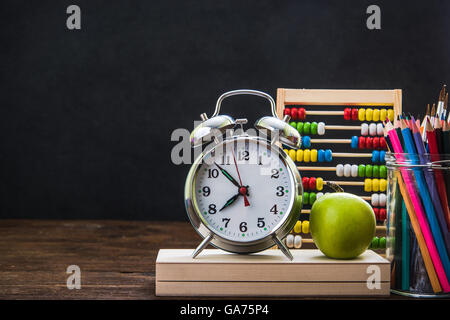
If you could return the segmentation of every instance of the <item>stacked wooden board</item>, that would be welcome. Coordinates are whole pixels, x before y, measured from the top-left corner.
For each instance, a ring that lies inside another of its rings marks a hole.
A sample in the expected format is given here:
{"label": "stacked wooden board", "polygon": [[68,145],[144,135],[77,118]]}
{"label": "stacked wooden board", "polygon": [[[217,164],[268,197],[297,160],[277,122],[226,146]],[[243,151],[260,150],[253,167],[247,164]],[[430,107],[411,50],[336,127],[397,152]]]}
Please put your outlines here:
{"label": "stacked wooden board", "polygon": [[319,250],[311,249],[293,250],[294,261],[290,261],[278,250],[267,250],[258,254],[244,255],[233,254],[215,249],[206,249],[195,259],[191,258],[192,249],[161,249],[156,260],[156,296],[251,296],[256,297],[267,296],[272,297],[281,296],[380,296],[389,295],[390,283],[390,263],[372,250],[368,250],[358,258],[350,260],[337,260],[326,258]]}

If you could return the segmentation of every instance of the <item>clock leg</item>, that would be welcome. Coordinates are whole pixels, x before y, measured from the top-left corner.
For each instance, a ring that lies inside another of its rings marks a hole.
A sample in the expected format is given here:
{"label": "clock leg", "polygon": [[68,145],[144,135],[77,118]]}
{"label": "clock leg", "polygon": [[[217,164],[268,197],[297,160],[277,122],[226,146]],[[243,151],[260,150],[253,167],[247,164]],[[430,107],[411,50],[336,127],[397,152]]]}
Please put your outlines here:
{"label": "clock leg", "polygon": [[293,259],[293,257],[290,251],[282,241],[275,236],[273,238],[275,243],[287,258],[292,261]]}
{"label": "clock leg", "polygon": [[195,250],[192,255],[192,258],[195,258],[203,249],[207,247],[207,246],[213,238],[213,235],[211,234],[209,234],[200,244]]}

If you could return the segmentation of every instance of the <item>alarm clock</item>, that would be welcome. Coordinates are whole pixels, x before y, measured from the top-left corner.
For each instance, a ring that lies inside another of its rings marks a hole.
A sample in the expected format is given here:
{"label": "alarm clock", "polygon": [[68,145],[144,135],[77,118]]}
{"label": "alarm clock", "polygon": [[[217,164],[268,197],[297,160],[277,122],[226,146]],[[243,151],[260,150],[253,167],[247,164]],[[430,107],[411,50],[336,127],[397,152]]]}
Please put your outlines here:
{"label": "alarm clock", "polygon": [[[193,259],[209,244],[226,251],[234,253],[255,253],[276,245],[292,261],[292,254],[282,241],[292,229],[299,218],[302,205],[302,185],[300,175],[295,164],[283,150],[281,144],[294,148],[300,148],[301,138],[297,130],[288,124],[289,116],[279,119],[276,114],[275,102],[271,96],[263,92],[253,90],[244,89],[226,92],[218,98],[215,110],[210,119],[205,113],[201,115],[202,122],[191,132],[190,139],[193,148],[208,144],[201,154],[195,160],[187,176],[185,187],[185,205],[190,221],[203,240],[193,253]],[[256,120],[255,127],[261,134],[257,136],[250,136],[243,130],[243,125],[247,123],[247,119],[234,119],[227,115],[220,115],[221,102],[227,97],[246,94],[264,97],[270,102],[272,115]],[[236,125],[240,125],[240,130],[234,130]]]}

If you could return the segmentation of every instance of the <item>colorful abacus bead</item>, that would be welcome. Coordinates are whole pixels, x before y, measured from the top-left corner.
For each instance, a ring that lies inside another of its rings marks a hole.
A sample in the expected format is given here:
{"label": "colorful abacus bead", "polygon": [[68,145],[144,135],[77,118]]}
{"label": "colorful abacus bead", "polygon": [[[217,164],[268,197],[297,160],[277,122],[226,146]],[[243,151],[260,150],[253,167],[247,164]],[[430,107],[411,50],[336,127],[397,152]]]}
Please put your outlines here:
{"label": "colorful abacus bead", "polygon": [[385,162],[385,151],[381,151],[375,150],[372,153],[372,162],[376,163],[380,163]]}
{"label": "colorful abacus bead", "polygon": [[[316,178],[314,177],[310,177],[308,183],[308,189],[311,190],[315,190],[316,186]],[[311,201],[309,202],[312,204]],[[309,199],[311,200],[311,198]]]}
{"label": "colorful abacus bead", "polygon": [[314,135],[318,134],[318,123],[316,122],[312,122],[310,127],[310,131],[312,135]]}
{"label": "colorful abacus bead", "polygon": [[290,117],[291,116],[291,112],[290,108],[285,108],[283,114],[289,116]]}
{"label": "colorful abacus bead", "polygon": [[387,183],[386,179],[371,179],[367,178],[364,182],[364,191],[369,192],[376,192],[380,191],[382,192],[386,191]]}
{"label": "colorful abacus bead", "polygon": [[309,203],[309,192],[305,192],[304,190],[302,197],[303,206],[304,205],[310,204]]}
{"label": "colorful abacus bead", "polygon": [[310,148],[311,146],[311,138],[308,136],[302,136],[302,147],[306,148]]}
{"label": "colorful abacus bead", "polygon": [[307,234],[308,234],[310,229],[309,226],[310,228],[309,222],[308,220],[304,220],[302,223],[302,233]]}
{"label": "colorful abacus bead", "polygon": [[384,128],[382,123],[378,123],[376,126],[376,134],[379,136],[383,136],[384,134]]}
{"label": "colorful abacus bead", "polygon": [[303,132],[306,136],[307,135],[311,134],[311,123],[309,122],[304,122],[303,128]]}
{"label": "colorful abacus bead", "polygon": [[325,123],[323,122],[319,122],[318,125],[317,131],[318,135],[324,135],[325,133]]}
{"label": "colorful abacus bead", "polygon": [[302,247],[302,237],[299,235],[295,235],[294,240],[294,248],[298,249]]}
{"label": "colorful abacus bead", "polygon": [[382,193],[378,194],[379,193],[373,193],[371,196],[371,204],[374,208],[375,207],[381,206],[382,207],[386,205],[386,194]]}
{"label": "colorful abacus bead", "polygon": [[297,114],[298,121],[299,120],[305,120],[306,116],[306,110],[303,108],[299,108]]}
{"label": "colorful abacus bead", "polygon": [[382,249],[386,249],[386,237],[380,237],[379,242],[379,248]]}
{"label": "colorful abacus bead", "polygon": [[380,221],[385,221],[386,219],[387,212],[386,209],[382,208],[381,208],[379,212]]}
{"label": "colorful abacus bead", "polygon": [[302,149],[298,149],[300,150],[297,150],[296,155],[296,161],[301,162],[303,161],[303,155],[304,153]]}
{"label": "colorful abacus bead", "polygon": [[303,189],[305,190],[309,190],[309,178],[307,177],[303,177],[302,180]]}
{"label": "colorful abacus bead", "polygon": [[286,238],[285,243],[286,241],[286,245],[288,248],[292,248],[294,244],[294,236],[293,234],[289,234]]}
{"label": "colorful abacus bead", "polygon": [[292,107],[290,113],[291,119],[293,120],[297,120],[298,118],[298,109],[294,107]]}
{"label": "colorful abacus bead", "polygon": [[358,109],[354,108],[353,107],[351,115],[353,121],[354,119],[354,121],[358,120],[358,118],[359,114]]}
{"label": "colorful abacus bead", "polygon": [[365,117],[367,121],[372,121],[373,117],[373,109],[369,108],[367,108],[366,111]]}
{"label": "colorful abacus bead", "polygon": [[[324,183],[323,178],[319,177],[316,180],[316,189],[319,191],[323,190],[323,187]],[[316,195],[317,199],[319,197],[318,194]]]}
{"label": "colorful abacus bead", "polygon": [[352,136],[351,141],[351,148],[353,149],[357,149],[359,146],[359,138],[356,136]]}
{"label": "colorful abacus bead", "polygon": [[292,149],[290,149],[288,155],[289,153],[289,157],[294,161],[296,160],[296,150]]}
{"label": "colorful abacus bead", "polygon": [[379,239],[376,235],[372,240],[371,245],[370,243],[370,248],[374,249],[378,249],[379,247]]}
{"label": "colorful abacus bead", "polygon": [[376,221],[379,221],[379,208],[373,208],[373,211],[376,218]]}
{"label": "colorful abacus bead", "polygon": [[316,193],[312,192],[311,192],[309,196],[309,204],[311,205],[315,204],[314,203],[317,199]]}
{"label": "colorful abacus bead", "polygon": [[393,109],[389,109],[388,111],[387,109],[387,116],[390,121],[394,121],[394,113]]}
{"label": "colorful abacus bead", "polygon": [[293,231],[296,233],[301,233],[302,227],[302,223],[301,221],[297,221],[294,227]]}
{"label": "colorful abacus bead", "polygon": [[365,114],[366,116],[365,110],[364,108],[360,108],[358,111],[358,120],[363,121],[365,120]]}
{"label": "colorful abacus bead", "polygon": [[344,119],[347,120],[351,120],[351,109],[349,108],[345,108],[344,111]]}
{"label": "colorful abacus bead", "polygon": [[373,116],[372,120],[376,122],[380,121],[380,110],[378,109],[374,109],[373,112]]}
{"label": "colorful abacus bead", "polygon": [[304,123],[302,122],[297,122],[297,130],[302,136],[303,134],[303,129]]}
{"label": "colorful abacus bead", "polygon": [[387,109],[381,109],[380,112],[380,119],[381,121],[385,121],[387,116]]}

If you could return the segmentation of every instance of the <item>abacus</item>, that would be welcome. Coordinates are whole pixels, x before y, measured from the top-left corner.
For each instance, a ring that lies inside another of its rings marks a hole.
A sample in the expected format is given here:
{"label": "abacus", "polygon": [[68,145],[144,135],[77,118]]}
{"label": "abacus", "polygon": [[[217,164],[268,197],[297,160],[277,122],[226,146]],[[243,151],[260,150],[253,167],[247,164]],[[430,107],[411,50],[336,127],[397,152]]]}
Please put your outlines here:
{"label": "abacus", "polygon": [[[303,189],[303,207],[300,218],[292,232],[284,241],[289,248],[314,247],[314,243],[309,234],[309,215],[312,204],[323,195],[324,187],[330,184],[336,184],[357,195],[372,205],[377,221],[377,233],[369,248],[380,250],[386,248],[386,208],[387,170],[385,164],[385,156],[387,148],[382,121],[389,119],[393,121],[401,111],[401,90],[328,90],[288,89],[278,88],[277,93],[277,115],[281,118],[289,115],[291,124],[302,136],[302,146],[300,150],[286,149],[284,150],[297,165],[302,177]],[[334,175],[342,179],[338,181],[334,180]],[[347,159],[343,164],[342,158]],[[321,145],[328,145],[327,149]],[[341,178],[353,178],[347,180]]]}

